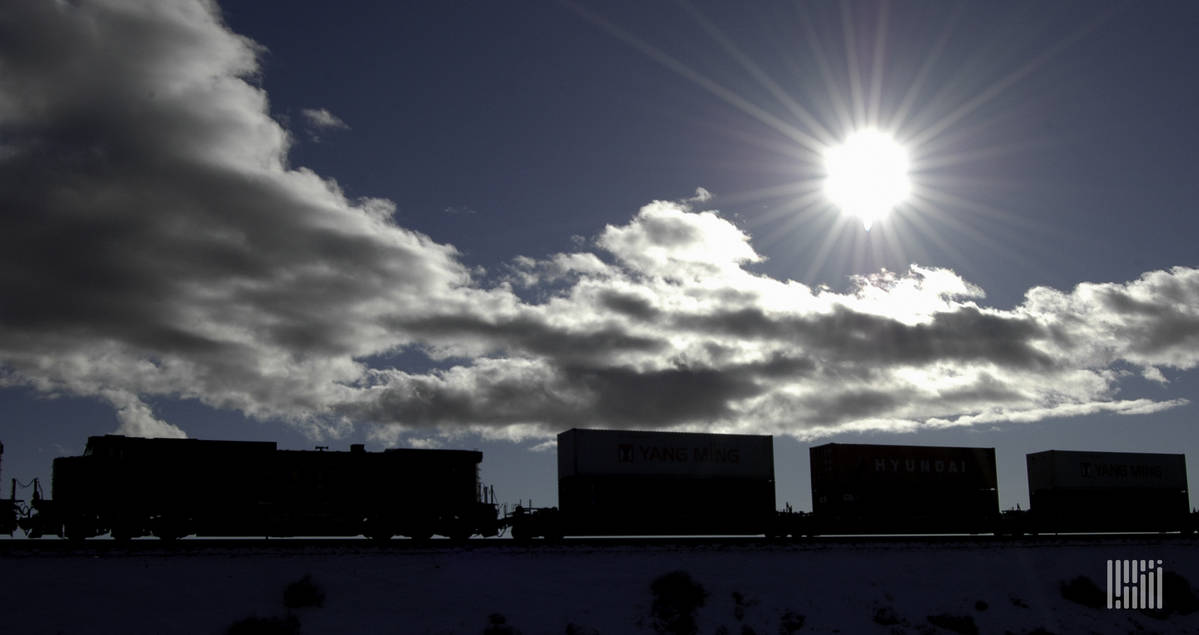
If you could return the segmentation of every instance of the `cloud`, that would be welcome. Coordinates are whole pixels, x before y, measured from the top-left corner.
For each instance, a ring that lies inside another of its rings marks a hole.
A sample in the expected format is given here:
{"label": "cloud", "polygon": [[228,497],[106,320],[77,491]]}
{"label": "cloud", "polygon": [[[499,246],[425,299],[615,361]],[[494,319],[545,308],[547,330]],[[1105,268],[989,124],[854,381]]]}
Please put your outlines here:
{"label": "cloud", "polygon": [[468,215],[472,215],[477,214],[477,211],[467,206],[460,205],[458,206],[448,206],[443,209],[443,212],[451,216]]}
{"label": "cloud", "polygon": [[349,129],[349,126],[341,119],[325,108],[315,109],[306,108],[301,110],[301,113],[308,125],[313,128],[322,130],[329,129]]}
{"label": "cloud", "polygon": [[[292,134],[269,116],[267,95],[256,85],[258,45],[227,30],[212,2],[6,2],[0,11],[0,203],[0,385],[26,385],[47,393],[93,396],[111,404],[122,433],[178,437],[183,431],[153,414],[148,398],[177,397],[299,426],[314,436],[337,436],[364,424],[373,440],[431,445],[468,434],[511,439],[538,438],[577,425],[765,432],[808,438],[843,430],[906,430],[1114,412],[1141,415],[1187,403],[1163,392],[1161,399],[1120,398],[1130,365],[1167,392],[1164,371],[1199,365],[1199,270],[1179,267],[1120,283],[1084,283],[1069,291],[1033,288],[1019,306],[1004,310],[986,307],[984,290],[946,269],[925,267],[854,277],[843,292],[773,278],[751,271],[762,260],[747,234],[716,211],[692,209],[711,200],[704,189],[684,202],[651,202],[622,224],[608,225],[568,253],[516,258],[494,278],[483,277],[463,264],[455,247],[395,224],[393,203],[380,199],[347,199],[336,182],[287,163]],[[388,364],[399,352],[426,356],[427,372]]]}
{"label": "cloud", "polygon": [[[44,390],[87,395],[177,395],[259,416],[310,422],[323,416],[364,370],[354,358],[407,344],[403,335],[388,332],[384,319],[401,309],[408,315],[471,280],[453,248],[392,224],[389,201],[348,201],[336,184],[305,169],[287,167],[290,134],[269,116],[266,94],[254,85],[259,47],[226,29],[211,2],[5,3],[0,20],[0,65],[5,68],[0,100],[0,137],[5,145],[0,193],[6,211],[0,219],[0,355],[6,383],[26,383]],[[144,411],[123,400],[116,408],[145,422]]]}

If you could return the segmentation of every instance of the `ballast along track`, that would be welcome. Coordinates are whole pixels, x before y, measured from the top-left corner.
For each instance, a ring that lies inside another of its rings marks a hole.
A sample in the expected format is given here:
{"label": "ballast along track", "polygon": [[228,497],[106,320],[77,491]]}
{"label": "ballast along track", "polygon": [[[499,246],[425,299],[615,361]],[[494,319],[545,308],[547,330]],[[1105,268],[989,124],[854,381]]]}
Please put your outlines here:
{"label": "ballast along track", "polygon": [[1168,544],[1199,545],[1199,538],[1175,533],[1113,533],[1071,534],[1027,536],[1017,538],[989,535],[887,535],[823,536],[798,540],[769,540],[762,537],[572,537],[550,542],[522,542],[503,539],[476,539],[465,541],[434,539],[426,541],[396,540],[384,543],[362,538],[219,539],[191,538],[170,542],[148,539],[121,541],[104,539],[87,541],[14,539],[0,541],[0,558],[93,556],[97,557],[246,555],[257,554],[316,555],[352,555],[356,554],[531,550],[537,552],[601,553],[636,550],[657,551],[816,551],[834,549],[863,549],[896,550],[928,548],[995,549],[1103,545],[1126,547]]}
{"label": "ballast along track", "polygon": [[467,540],[506,535],[520,542],[589,545],[587,537],[605,537],[599,544],[672,544],[681,535],[692,545],[776,544],[768,540],[843,540],[845,534],[865,542],[982,540],[988,535],[1011,537],[1072,533],[1093,535],[1114,532],[1195,532],[1198,515],[1191,512],[1183,454],[1044,451],[1026,456],[1031,510],[1000,511],[994,448],[829,444],[810,448],[813,511],[777,510],[772,436],[572,429],[558,435],[558,508],[517,508],[502,515],[493,493],[478,477],[483,454],[477,451],[400,449],[369,452],[360,444],[342,452],[278,450],[276,443],[106,436],[89,438],[83,456],[54,459],[52,497],[45,498],[35,483],[32,501],[0,500],[0,532],[64,537],[75,543],[102,536],[125,549],[144,549],[138,538],[153,536],[165,543],[179,542],[181,552],[221,545],[261,544],[283,549],[311,544],[302,539],[264,542],[216,539],[241,536],[342,538],[355,548],[443,548],[433,537],[451,538],[446,545],[489,549],[494,540]]}

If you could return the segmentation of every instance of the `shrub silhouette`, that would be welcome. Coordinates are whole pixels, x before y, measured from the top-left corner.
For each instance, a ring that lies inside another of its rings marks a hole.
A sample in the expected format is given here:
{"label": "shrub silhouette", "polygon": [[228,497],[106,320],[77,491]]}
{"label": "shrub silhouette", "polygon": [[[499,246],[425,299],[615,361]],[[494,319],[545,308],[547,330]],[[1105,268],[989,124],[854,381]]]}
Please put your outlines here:
{"label": "shrub silhouette", "polygon": [[698,628],[695,619],[695,611],[704,605],[708,594],[702,585],[694,581],[686,571],[675,571],[663,575],[653,580],[650,587],[653,598],[651,610],[654,631],[661,634],[682,635],[696,635]]}
{"label": "shrub silhouette", "polygon": [[1079,576],[1071,580],[1060,584],[1060,593],[1063,598],[1081,605],[1098,609],[1106,606],[1106,594],[1091,579],[1085,576]]}
{"label": "shrub silhouette", "polygon": [[883,606],[876,609],[872,619],[875,623],[886,626],[896,625],[900,623],[900,619],[893,608],[889,606]]}
{"label": "shrub silhouette", "polygon": [[483,635],[520,635],[520,632],[508,624],[505,616],[499,613],[493,613],[488,616],[488,624],[483,631]]}
{"label": "shrub silhouette", "polygon": [[1166,571],[1164,575],[1162,604],[1165,611],[1185,615],[1193,613],[1199,609],[1199,600],[1189,582],[1183,576],[1171,571]]}
{"label": "shrub silhouette", "polygon": [[298,635],[300,631],[300,622],[295,616],[289,615],[285,617],[268,617],[264,618],[255,616],[248,617],[233,623],[226,631],[226,635]]}
{"label": "shrub silhouette", "polygon": [[577,624],[573,622],[569,622],[566,627],[565,635],[599,635],[599,631],[591,627]]}
{"label": "shrub silhouette", "polygon": [[780,617],[779,631],[779,635],[792,635],[800,630],[803,626],[805,622],[805,616],[791,611],[787,611]]}
{"label": "shrub silhouette", "polygon": [[926,618],[929,623],[940,628],[964,635],[978,635],[979,631],[978,627],[973,618],[968,615],[959,616],[947,614],[939,614],[937,615],[930,615]]}
{"label": "shrub silhouette", "polygon": [[303,578],[287,585],[284,591],[284,604],[287,608],[292,609],[323,606],[325,595],[323,590],[313,582],[310,575],[306,574]]}

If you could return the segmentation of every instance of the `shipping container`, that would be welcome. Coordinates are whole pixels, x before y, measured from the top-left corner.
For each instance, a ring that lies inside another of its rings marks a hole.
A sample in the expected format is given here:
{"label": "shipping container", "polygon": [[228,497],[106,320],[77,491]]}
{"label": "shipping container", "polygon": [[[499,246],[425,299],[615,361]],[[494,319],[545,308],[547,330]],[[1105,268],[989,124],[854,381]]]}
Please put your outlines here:
{"label": "shipping container", "polygon": [[1162,489],[1185,490],[1187,486],[1185,454],[1175,454],[1075,451],[1050,450],[1026,455],[1030,490],[1056,489],[1060,488],[1075,489]]}
{"label": "shipping container", "polygon": [[814,518],[820,533],[896,533],[915,532],[948,533],[993,531],[999,511],[994,448],[846,444],[826,444],[810,448],[810,464]]}
{"label": "shipping container", "polygon": [[1026,455],[1031,510],[1034,526],[1041,531],[1148,531],[1179,530],[1186,526],[1190,508],[1184,454],[1170,454],[1074,451],[1051,450]]}
{"label": "shipping container", "polygon": [[573,429],[559,434],[559,504],[563,535],[749,535],[766,533],[775,515],[773,441],[771,436]]}
{"label": "shipping container", "polygon": [[615,430],[572,429],[558,434],[558,478],[578,476],[670,476],[704,478],[723,477],[774,480],[773,437],[766,435],[747,435]]}

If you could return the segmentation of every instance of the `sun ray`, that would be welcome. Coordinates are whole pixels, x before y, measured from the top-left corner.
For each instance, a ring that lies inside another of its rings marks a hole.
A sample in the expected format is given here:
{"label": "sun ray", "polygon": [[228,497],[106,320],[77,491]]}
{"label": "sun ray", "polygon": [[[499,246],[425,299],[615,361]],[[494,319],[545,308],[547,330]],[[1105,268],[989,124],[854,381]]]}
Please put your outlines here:
{"label": "sun ray", "polygon": [[900,130],[906,125],[908,116],[933,67],[939,61],[947,42],[963,12],[964,5],[959,4],[955,8],[934,44],[908,88],[900,105],[887,125],[887,129]]}
{"label": "sun ray", "polygon": [[868,125],[875,125],[879,122],[882,96],[882,89],[884,77],[884,63],[889,16],[889,0],[882,0],[879,5],[879,15],[876,28],[874,47],[874,55],[872,63],[868,111]]}
{"label": "sun ray", "polygon": [[680,0],[680,4],[701,27],[707,35],[715,41],[729,56],[746,70],[753,78],[806,126],[825,144],[835,137],[817,119],[797,102],[772,78],[746,55],[715,25],[686,0]]}
{"label": "sun ray", "polygon": [[1048,61],[1092,31],[1111,16],[1113,11],[1109,10],[1089,21],[1025,64],[993,83],[979,94],[963,103],[950,113],[938,118],[936,122],[912,136],[912,144],[922,145],[958,122],[963,118],[998,96],[1045,65]]}
{"label": "sun ray", "polygon": [[857,54],[857,46],[852,15],[851,3],[844,0],[840,3],[842,22],[842,29],[845,45],[848,80],[850,91],[850,105],[852,109],[852,122],[854,129],[867,125],[865,118],[865,101],[863,95],[862,81]]}
{"label": "sun ray", "polygon": [[823,146],[818,139],[791,125],[760,107],[750,102],[726,87],[702,74],[670,55],[577,3],[566,0],[562,0],[564,4],[574,10],[577,14],[591,22],[613,36],[640,51],[651,59],[682,77],[691,81],[727,103],[787,136],[804,147],[815,150]]}
{"label": "sun ray", "polygon": [[[814,58],[825,86],[827,96],[832,102],[833,115],[837,117],[840,130],[848,130],[853,128],[853,119],[849,104],[839,89],[839,85],[834,78],[831,66],[820,42],[819,36],[806,11],[799,10],[798,15],[806,40]],[[797,3],[797,10],[801,6]]]}
{"label": "sun ray", "polygon": [[824,266],[835,246],[841,242],[846,232],[853,229],[843,216],[833,216],[831,220],[831,230],[824,233],[825,238],[820,243],[814,257],[810,262],[801,280],[807,282],[815,280],[818,273]]}

